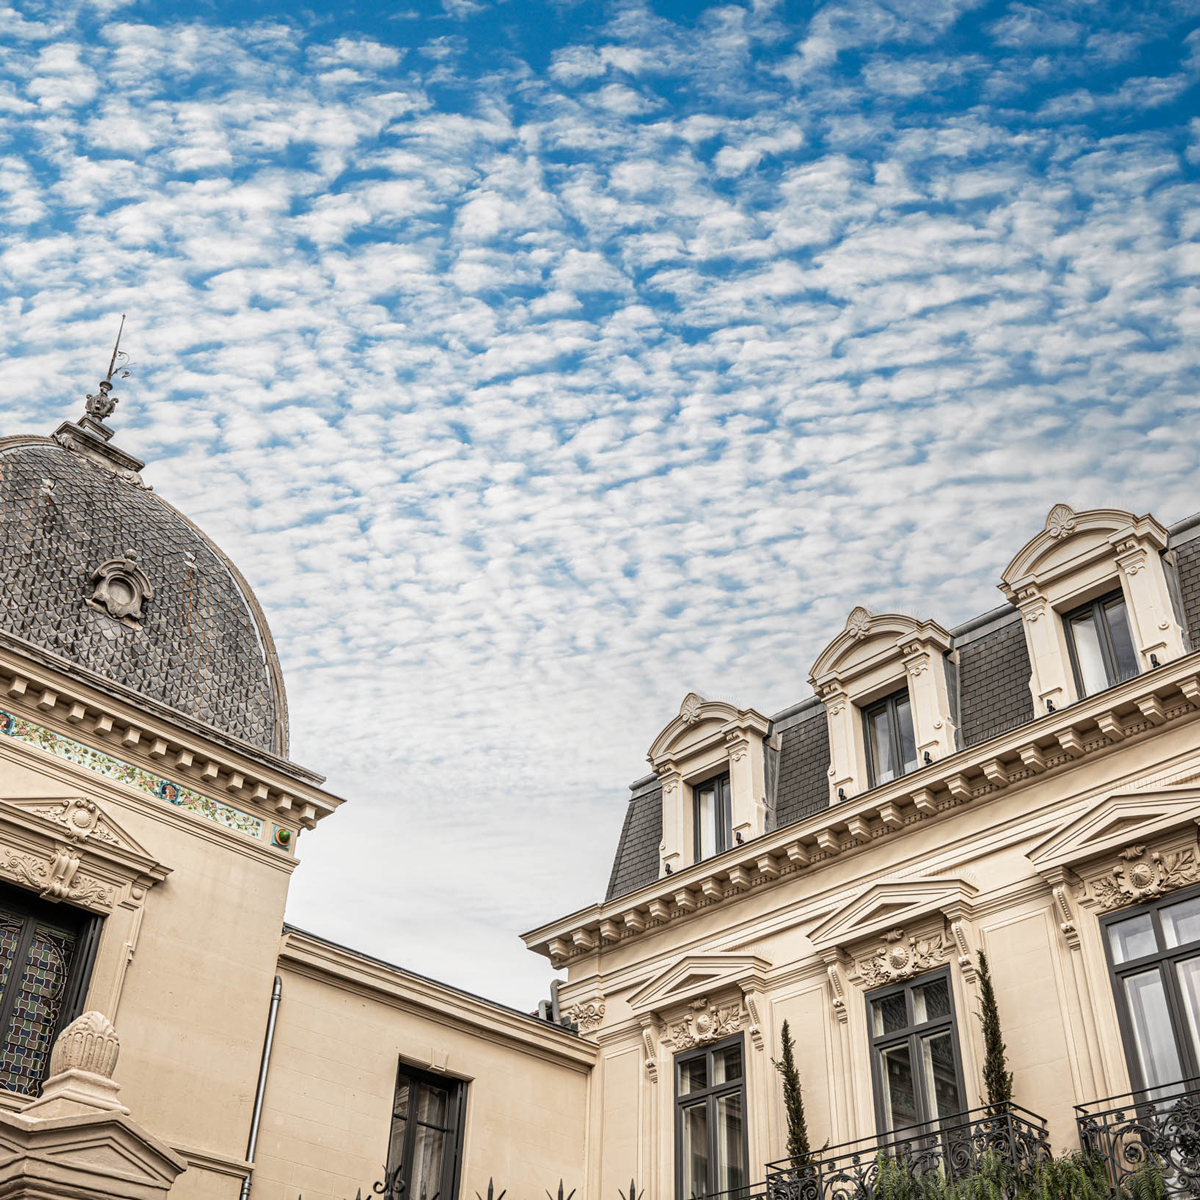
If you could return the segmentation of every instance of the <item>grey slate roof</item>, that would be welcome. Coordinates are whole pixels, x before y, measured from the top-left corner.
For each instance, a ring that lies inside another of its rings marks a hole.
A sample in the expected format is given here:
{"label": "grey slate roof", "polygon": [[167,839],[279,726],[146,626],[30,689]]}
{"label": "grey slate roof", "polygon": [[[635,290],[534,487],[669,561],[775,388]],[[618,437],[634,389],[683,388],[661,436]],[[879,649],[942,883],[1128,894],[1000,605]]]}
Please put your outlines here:
{"label": "grey slate roof", "polygon": [[[46,438],[29,437],[0,440],[0,630],[257,748],[286,755],[286,704],[268,628],[254,599],[230,562],[195,526],[155,494]],[[92,572],[108,560],[121,557],[132,548],[154,589],[140,629],[130,628],[89,605]]]}
{"label": "grey slate roof", "polygon": [[[1034,720],[1032,697],[1029,688],[1030,666],[1021,616],[1011,605],[1004,605],[952,631],[952,649],[958,659],[958,667],[947,672],[952,703],[957,710],[960,744],[965,749]],[[778,734],[780,744],[775,769],[775,828],[782,828],[827,807],[829,752],[827,717],[823,705],[813,699],[773,717],[771,735]],[[661,790],[653,776],[634,785],[605,899],[612,901],[658,879],[658,848],[662,835]],[[1184,621],[1193,649],[1200,649],[1200,514],[1172,527],[1169,549],[1175,563]]]}
{"label": "grey slate roof", "polygon": [[606,900],[625,895],[657,879],[659,871],[659,848],[662,837],[662,790],[656,779],[647,786],[634,785],[627,810],[607,892]]}

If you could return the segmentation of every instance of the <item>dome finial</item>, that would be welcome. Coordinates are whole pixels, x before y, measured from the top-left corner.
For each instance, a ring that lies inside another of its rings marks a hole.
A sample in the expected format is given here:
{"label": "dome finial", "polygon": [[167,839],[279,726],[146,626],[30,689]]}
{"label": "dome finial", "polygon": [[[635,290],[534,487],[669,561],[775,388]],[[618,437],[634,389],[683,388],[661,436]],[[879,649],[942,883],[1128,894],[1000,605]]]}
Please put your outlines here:
{"label": "dome finial", "polygon": [[99,384],[98,394],[86,394],[86,414],[80,423],[91,432],[96,434],[107,442],[113,434],[103,423],[115,409],[120,398],[111,395],[113,376],[123,379],[128,377],[130,373],[127,367],[129,355],[119,349],[126,314],[122,314],[118,332],[106,377]]}

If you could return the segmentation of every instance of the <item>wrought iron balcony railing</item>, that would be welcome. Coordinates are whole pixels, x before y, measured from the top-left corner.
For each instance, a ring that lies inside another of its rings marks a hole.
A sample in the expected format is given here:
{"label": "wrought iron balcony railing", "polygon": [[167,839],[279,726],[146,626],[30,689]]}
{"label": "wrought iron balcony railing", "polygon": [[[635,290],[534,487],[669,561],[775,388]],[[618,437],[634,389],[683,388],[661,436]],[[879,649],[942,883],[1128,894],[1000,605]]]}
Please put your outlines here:
{"label": "wrought iron balcony railing", "polygon": [[1134,1175],[1147,1166],[1161,1168],[1166,1195],[1175,1199],[1200,1195],[1200,1078],[1193,1078],[1151,1089],[1111,1097],[1075,1106],[1077,1127],[1082,1151],[1103,1159],[1114,1195],[1118,1197]]}
{"label": "wrought iron balcony railing", "polygon": [[767,1200],[875,1200],[880,1171],[901,1172],[913,1179],[933,1172],[950,1181],[978,1171],[989,1161],[999,1160],[1011,1167],[1015,1176],[1052,1157],[1044,1119],[1014,1103],[994,1107],[974,1109],[934,1122],[929,1122],[815,1151],[807,1164],[796,1166],[789,1159],[767,1165]]}

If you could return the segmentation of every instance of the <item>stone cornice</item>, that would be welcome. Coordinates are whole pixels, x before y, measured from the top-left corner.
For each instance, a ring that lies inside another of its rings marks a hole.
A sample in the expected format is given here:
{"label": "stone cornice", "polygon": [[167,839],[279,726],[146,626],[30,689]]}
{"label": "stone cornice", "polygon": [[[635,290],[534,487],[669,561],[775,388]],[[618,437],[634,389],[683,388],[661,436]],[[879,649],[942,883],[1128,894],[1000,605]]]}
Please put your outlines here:
{"label": "stone cornice", "polygon": [[730,850],[603,905],[594,905],[522,935],[528,947],[558,965],[597,951],[600,947],[652,932],[658,926],[685,919],[710,906],[732,900],[754,887],[767,886],[796,871],[817,869],[829,859],[851,853],[874,840],[941,817],[966,804],[978,803],[1003,790],[1023,787],[1041,775],[1069,769],[1071,765],[1200,713],[1200,651],[929,765],[913,773]]}
{"label": "stone cornice", "polygon": [[560,1027],[361,954],[290,927],[285,929],[279,951],[280,967],[418,1013],[424,1019],[455,1029],[467,1028],[471,1032],[499,1044],[518,1044],[525,1050],[579,1070],[589,1070],[596,1060],[596,1045]]}
{"label": "stone cornice", "polygon": [[313,828],[318,820],[336,810],[342,800],[275,767],[249,750],[242,753],[111,696],[0,645],[0,706],[106,754],[263,818],[269,835],[272,821],[289,828]]}

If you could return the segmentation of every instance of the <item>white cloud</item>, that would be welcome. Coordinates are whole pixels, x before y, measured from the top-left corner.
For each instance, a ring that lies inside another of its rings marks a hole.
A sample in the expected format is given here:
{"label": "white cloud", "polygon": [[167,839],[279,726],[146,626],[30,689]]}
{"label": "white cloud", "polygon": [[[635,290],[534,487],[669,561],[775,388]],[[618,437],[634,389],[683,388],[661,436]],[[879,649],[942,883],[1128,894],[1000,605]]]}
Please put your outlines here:
{"label": "white cloud", "polygon": [[[353,800],[303,843],[290,916],[331,936],[511,1001],[531,1004],[546,974],[511,935],[595,898],[603,889],[631,781],[654,734],[689,688],[772,711],[803,697],[810,662],[855,603],[896,603],[952,624],[996,604],[995,574],[1054,500],[1125,505],[1173,520],[1198,507],[1188,456],[1163,448],[1196,417],[1198,185],[1166,116],[1183,64],[1083,90],[1088,61],[1128,62],[1141,32],[1096,18],[1075,42],[1015,6],[992,29],[1014,52],[986,53],[945,38],[964,6],[841,0],[791,28],[778,8],[725,5],[677,26],[634,4],[555,48],[543,73],[510,52],[468,75],[469,28],[398,23],[397,43],[288,24],[147,26],[136,8],[105,24],[112,84],[78,100],[79,15],[17,12],[3,57],[11,89],[0,94],[0,274],[7,300],[0,338],[10,357],[8,429],[49,430],[93,385],[115,313],[129,311],[126,340],[139,365],[114,419],[120,443],[149,461],[148,478],[238,560],[271,617],[290,686],[294,750]],[[1033,81],[1071,122],[1034,123],[1017,105]],[[361,899],[348,905],[340,881],[353,874]]]}

